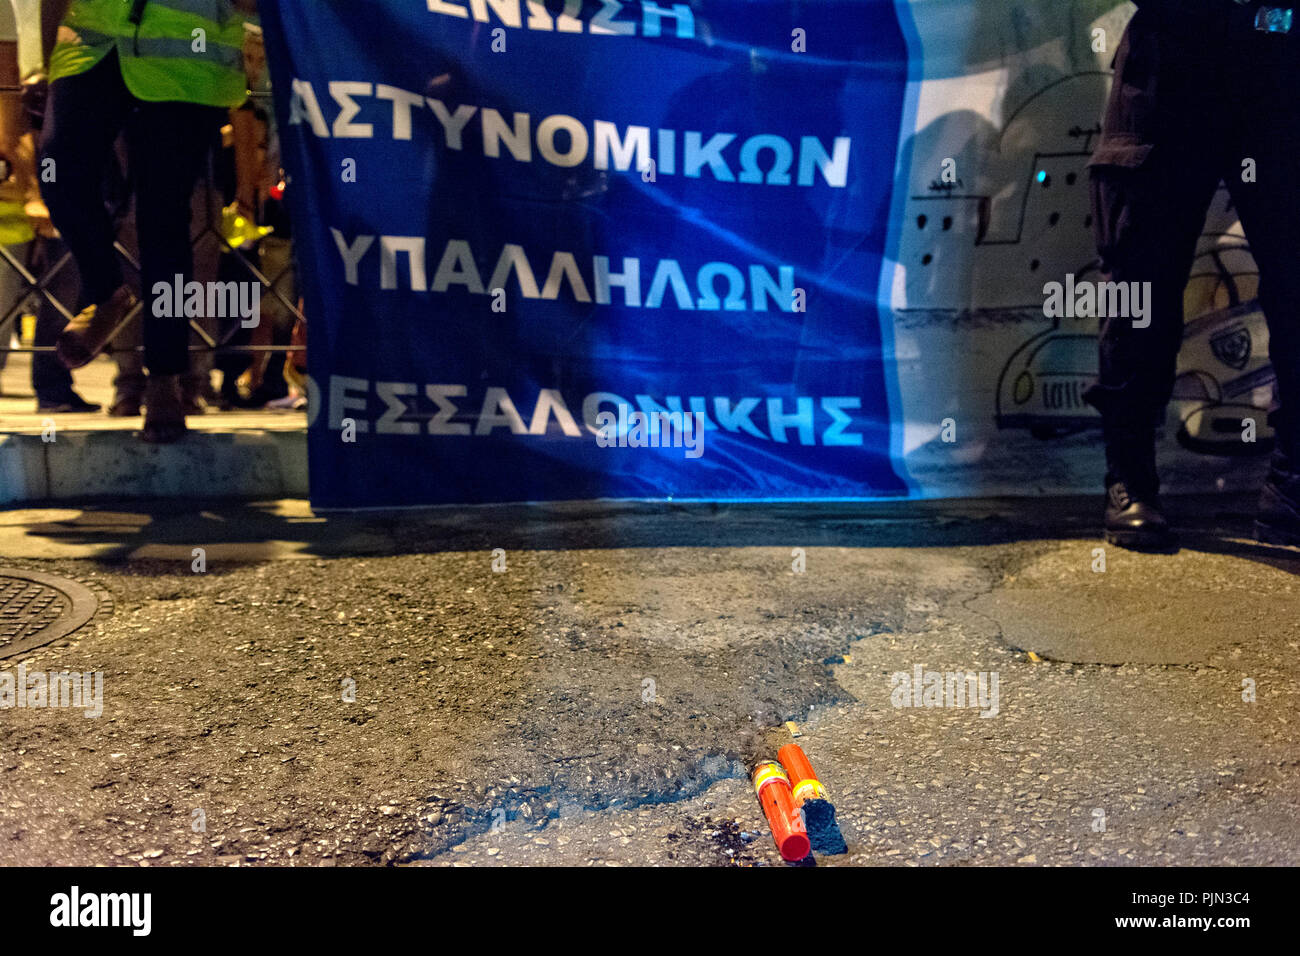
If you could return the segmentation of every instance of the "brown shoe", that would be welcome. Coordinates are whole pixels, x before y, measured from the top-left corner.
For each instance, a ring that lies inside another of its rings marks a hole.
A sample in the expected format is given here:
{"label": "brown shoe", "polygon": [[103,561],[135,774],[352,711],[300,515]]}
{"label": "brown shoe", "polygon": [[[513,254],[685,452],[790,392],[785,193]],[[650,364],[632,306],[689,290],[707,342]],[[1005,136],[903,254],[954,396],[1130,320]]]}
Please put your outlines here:
{"label": "brown shoe", "polygon": [[56,341],[56,356],[67,369],[76,369],[88,364],[106,345],[110,336],[138,301],[129,288],[124,285],[117,289],[109,299],[102,303],[89,306],[77,314],[62,331]]}
{"label": "brown shoe", "polygon": [[142,441],[161,444],[178,442],[187,433],[179,375],[159,375],[149,374],[145,395],[145,419],[139,437]]}
{"label": "brown shoe", "polygon": [[147,379],[143,371],[124,372],[119,370],[114,379],[114,396],[107,413],[112,417],[135,417],[141,414]]}
{"label": "brown shoe", "polygon": [[136,417],[141,414],[143,403],[140,397],[132,395],[126,396],[119,392],[110,406],[107,413],[111,417]]}

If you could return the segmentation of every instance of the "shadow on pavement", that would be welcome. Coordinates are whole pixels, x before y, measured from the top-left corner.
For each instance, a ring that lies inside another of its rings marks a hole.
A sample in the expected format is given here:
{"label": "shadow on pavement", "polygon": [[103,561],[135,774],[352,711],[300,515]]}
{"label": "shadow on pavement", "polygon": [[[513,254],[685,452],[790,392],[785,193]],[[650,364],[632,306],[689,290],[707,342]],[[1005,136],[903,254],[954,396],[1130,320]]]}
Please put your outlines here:
{"label": "shadow on pavement", "polygon": [[[1076,496],[861,503],[752,503],[594,502],[433,508],[395,512],[313,514],[303,500],[247,502],[160,499],[103,501],[63,507],[0,509],[0,557],[87,558],[105,562],[147,559],[188,560],[191,548],[204,547],[211,558],[236,561],[483,550],[556,550],[622,548],[793,546],[866,548],[971,547],[1041,540],[1098,538],[1100,497]],[[1246,495],[1173,497],[1167,502],[1184,550],[1235,555],[1290,571],[1300,570],[1300,551],[1257,544],[1250,540],[1253,499]]]}

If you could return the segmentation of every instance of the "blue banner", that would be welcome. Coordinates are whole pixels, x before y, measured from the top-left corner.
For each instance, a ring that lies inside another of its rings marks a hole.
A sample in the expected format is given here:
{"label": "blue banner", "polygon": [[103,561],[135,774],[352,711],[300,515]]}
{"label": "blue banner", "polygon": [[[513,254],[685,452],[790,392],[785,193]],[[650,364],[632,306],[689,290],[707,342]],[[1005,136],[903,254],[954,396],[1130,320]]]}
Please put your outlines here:
{"label": "blue banner", "polygon": [[879,311],[898,200],[894,187],[907,113],[910,13],[890,0],[664,2],[467,0],[278,0],[262,12],[309,325],[310,404],[309,447],[313,506],[326,508],[605,498],[756,499],[892,497],[910,494],[896,461],[898,436],[891,325]]}

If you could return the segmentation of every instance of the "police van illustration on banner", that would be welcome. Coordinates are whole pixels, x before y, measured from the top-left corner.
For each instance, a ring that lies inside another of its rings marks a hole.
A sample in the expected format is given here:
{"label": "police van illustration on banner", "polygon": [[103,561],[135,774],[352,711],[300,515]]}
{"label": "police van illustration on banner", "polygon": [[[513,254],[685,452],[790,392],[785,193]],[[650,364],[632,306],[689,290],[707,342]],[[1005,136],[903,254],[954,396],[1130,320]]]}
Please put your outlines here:
{"label": "police van illustration on banner", "polygon": [[[913,140],[913,173],[899,250],[901,280],[895,279],[895,314],[901,319],[924,323],[945,322],[997,329],[997,341],[1006,341],[1010,328],[1046,324],[1006,352],[996,386],[994,416],[998,430],[1024,430],[1044,440],[1100,428],[1100,416],[1082,397],[1097,375],[1097,313],[1052,317],[1044,305],[1051,282],[1102,283],[1094,239],[1087,164],[1101,131],[1096,117],[1111,82],[1107,70],[1087,70],[1053,78],[1008,107],[1008,119],[999,131],[980,109],[954,109],[950,103]],[[1178,361],[1179,377],[1169,409],[1169,430],[1186,449],[1205,454],[1258,454],[1272,449],[1272,433],[1266,422],[1274,377],[1267,356],[1267,331],[1256,299],[1257,271],[1225,188],[1221,186],[1205,223],[1185,297],[1185,342]],[[1243,420],[1256,421],[1256,441],[1242,442]]]}

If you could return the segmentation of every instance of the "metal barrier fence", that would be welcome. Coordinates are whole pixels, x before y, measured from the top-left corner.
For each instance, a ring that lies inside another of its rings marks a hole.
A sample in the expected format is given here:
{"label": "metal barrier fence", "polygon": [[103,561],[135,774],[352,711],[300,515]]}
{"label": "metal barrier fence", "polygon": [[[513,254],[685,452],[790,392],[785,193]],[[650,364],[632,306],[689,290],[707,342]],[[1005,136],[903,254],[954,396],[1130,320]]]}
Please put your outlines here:
{"label": "metal barrier fence", "polygon": [[[0,304],[0,353],[14,352],[19,353],[54,352],[54,346],[21,345],[15,348],[9,346],[13,325],[33,299],[45,301],[69,321],[77,310],[58,298],[50,287],[72,260],[72,254],[64,248],[61,255],[45,263],[39,274],[32,272],[14,252],[15,247],[0,245],[0,269],[11,269],[19,281],[19,289],[10,302]],[[216,191],[210,162],[200,184],[209,200],[203,204],[205,212],[201,228],[192,236],[191,245],[196,251],[202,242],[214,240],[220,244],[221,251],[235,257],[264,291],[275,297],[288,314],[299,320],[305,319],[302,312],[279,288],[280,281],[294,269],[292,253],[286,257],[283,267],[270,277],[240,249],[230,245],[222,232],[219,212],[221,204],[209,201]],[[238,320],[218,339],[193,318],[188,325],[201,342],[190,345],[190,352],[225,354],[302,351],[306,346],[290,344],[276,345],[231,344],[231,340],[242,330]],[[139,259],[123,244],[119,225],[119,235],[114,244],[115,251],[124,264],[138,276],[140,269]],[[141,294],[140,299],[112,332],[109,343],[141,315],[146,297]],[[0,85],[0,96],[21,94],[22,87]],[[114,209],[114,221],[124,222],[123,208]],[[256,99],[269,99],[270,93],[255,93],[250,96]],[[144,351],[142,344],[131,347],[138,352]]]}

